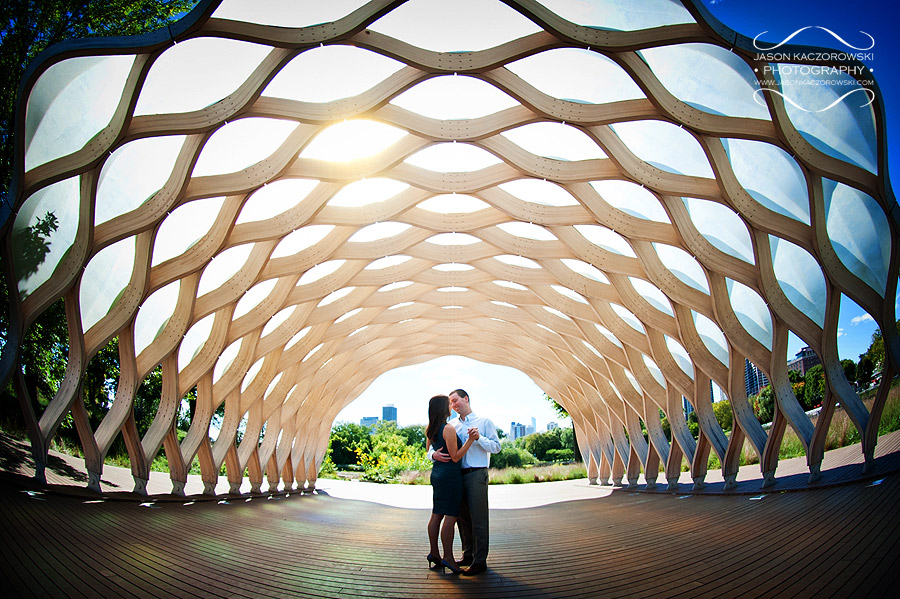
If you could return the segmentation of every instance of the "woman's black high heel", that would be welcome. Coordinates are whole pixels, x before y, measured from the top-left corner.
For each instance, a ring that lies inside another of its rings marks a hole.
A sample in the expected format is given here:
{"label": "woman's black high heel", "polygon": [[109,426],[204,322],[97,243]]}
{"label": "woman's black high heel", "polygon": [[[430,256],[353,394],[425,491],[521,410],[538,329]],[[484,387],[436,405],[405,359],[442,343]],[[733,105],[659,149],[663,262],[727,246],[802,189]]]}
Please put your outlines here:
{"label": "woman's black high heel", "polygon": [[435,569],[442,566],[442,561],[440,557],[436,556],[430,553],[425,557],[429,563],[429,569]]}
{"label": "woman's black high heel", "polygon": [[446,568],[450,570],[452,574],[459,574],[463,571],[458,567],[455,562],[451,564],[451,563],[444,559],[441,559],[441,567]]}

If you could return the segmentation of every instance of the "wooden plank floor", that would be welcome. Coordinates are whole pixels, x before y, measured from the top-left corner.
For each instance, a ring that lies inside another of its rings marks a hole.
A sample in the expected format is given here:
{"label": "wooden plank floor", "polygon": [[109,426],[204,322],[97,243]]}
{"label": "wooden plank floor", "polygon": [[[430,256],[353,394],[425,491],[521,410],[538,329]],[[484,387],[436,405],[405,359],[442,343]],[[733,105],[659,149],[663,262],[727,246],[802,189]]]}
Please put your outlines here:
{"label": "wooden plank floor", "polygon": [[798,492],[771,493],[764,496],[636,493],[621,488],[604,497],[519,510],[492,510],[489,572],[471,580],[427,570],[426,511],[387,507],[368,502],[297,493],[225,500],[141,502],[132,498],[98,498],[29,490],[20,477],[0,478],[0,570],[4,596],[31,597],[485,597],[896,597],[900,584],[900,474],[891,474],[876,482],[859,482]]}

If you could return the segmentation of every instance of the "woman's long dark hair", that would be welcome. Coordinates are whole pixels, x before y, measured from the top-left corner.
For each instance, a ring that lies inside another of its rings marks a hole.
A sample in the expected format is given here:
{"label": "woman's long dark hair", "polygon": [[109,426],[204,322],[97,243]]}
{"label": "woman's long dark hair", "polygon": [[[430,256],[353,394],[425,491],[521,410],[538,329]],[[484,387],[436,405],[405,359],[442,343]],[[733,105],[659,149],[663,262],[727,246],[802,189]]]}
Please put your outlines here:
{"label": "woman's long dark hair", "polygon": [[450,414],[449,397],[445,395],[438,395],[430,398],[428,411],[429,417],[429,422],[426,431],[426,447],[432,442],[432,438],[440,429],[442,424],[445,424]]}

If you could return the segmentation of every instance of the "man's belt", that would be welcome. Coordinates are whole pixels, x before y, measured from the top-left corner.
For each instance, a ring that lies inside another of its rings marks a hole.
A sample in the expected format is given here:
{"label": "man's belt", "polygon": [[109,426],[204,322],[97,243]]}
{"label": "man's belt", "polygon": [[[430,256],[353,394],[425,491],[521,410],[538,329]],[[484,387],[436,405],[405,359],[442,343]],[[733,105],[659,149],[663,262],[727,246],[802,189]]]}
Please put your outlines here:
{"label": "man's belt", "polygon": [[464,468],[461,468],[461,474],[464,475],[468,474],[474,471],[487,469],[487,467],[468,467]]}

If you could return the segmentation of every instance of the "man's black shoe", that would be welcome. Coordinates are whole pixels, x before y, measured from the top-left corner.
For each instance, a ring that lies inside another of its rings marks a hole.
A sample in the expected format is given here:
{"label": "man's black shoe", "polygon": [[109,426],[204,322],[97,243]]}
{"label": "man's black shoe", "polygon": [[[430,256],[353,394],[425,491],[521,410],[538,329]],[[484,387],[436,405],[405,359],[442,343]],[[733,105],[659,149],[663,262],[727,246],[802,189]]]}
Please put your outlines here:
{"label": "man's black shoe", "polygon": [[463,555],[462,559],[456,562],[459,567],[466,567],[471,565],[475,561],[471,555]]}
{"label": "man's black shoe", "polygon": [[464,576],[474,576],[482,573],[486,571],[487,567],[485,563],[475,563],[461,573]]}

